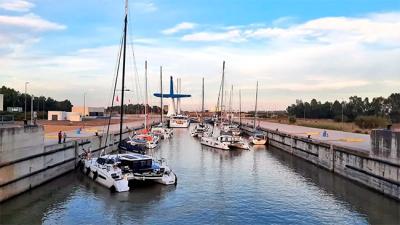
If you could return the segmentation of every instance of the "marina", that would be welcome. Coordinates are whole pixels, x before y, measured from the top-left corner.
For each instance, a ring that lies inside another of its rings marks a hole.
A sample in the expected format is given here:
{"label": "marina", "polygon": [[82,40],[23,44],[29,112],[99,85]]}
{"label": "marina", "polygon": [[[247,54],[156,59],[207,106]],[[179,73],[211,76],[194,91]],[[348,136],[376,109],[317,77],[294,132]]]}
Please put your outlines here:
{"label": "marina", "polygon": [[[68,173],[41,186],[1,204],[0,222],[8,224],[75,224],[84,221],[100,224],[185,224],[190,223],[227,224],[241,224],[244,220],[252,224],[263,224],[267,223],[288,224],[398,224],[400,219],[398,202],[374,191],[275,148],[267,146],[256,146],[249,150],[224,151],[200,145],[198,139],[191,137],[187,129],[176,129],[173,138],[164,141],[158,149],[147,151],[151,155],[168,159],[169,164],[179,176],[178,186],[151,185],[137,188],[128,192],[120,193],[112,193],[78,171]],[[30,214],[19,214],[29,209]]]}
{"label": "marina", "polygon": [[[33,81],[24,81],[24,92],[3,85],[0,90],[0,224],[308,224],[400,224],[400,95],[395,87],[399,82],[389,76],[396,74],[397,64],[386,63],[393,71],[380,71],[381,66],[370,63],[380,61],[369,57],[374,53],[387,61],[380,52],[395,46],[397,33],[385,36],[385,28],[397,25],[398,14],[373,13],[349,19],[330,15],[305,21],[292,15],[266,20],[247,15],[251,25],[237,25],[217,19],[214,23],[190,21],[198,15],[213,20],[202,7],[191,6],[204,13],[183,15],[177,8],[162,16],[169,4],[156,1],[140,2],[125,0],[112,4],[107,1],[95,7],[92,2],[76,4],[73,8],[84,5],[94,7],[79,20],[80,28],[74,27],[76,34],[89,32],[91,46],[87,47],[89,37],[81,37],[81,48],[75,53],[70,50],[76,47],[64,41],[74,36],[52,37],[50,44],[65,42],[65,46],[56,47],[68,55],[53,61],[42,62],[46,57],[37,57],[56,51],[32,52],[26,45],[39,45],[44,32],[70,32],[71,27],[48,21],[35,13],[36,2],[5,0],[0,3],[0,27],[7,32],[20,25],[20,31],[4,38],[6,43],[23,36],[21,44],[0,45],[0,60],[4,52],[13,57],[0,65],[18,65],[12,60],[32,60],[36,62],[30,68],[40,74],[51,71],[51,77],[61,85],[53,85],[41,77]],[[372,70],[388,76],[380,83],[382,92],[369,89],[373,81],[362,81]],[[13,76],[23,72],[14,68],[13,72],[5,71],[9,84],[23,83]],[[334,55],[329,57],[337,47],[343,57],[335,64],[321,59],[340,58]],[[161,29],[160,24],[170,24],[175,17],[185,21],[167,29]],[[368,56],[357,54],[344,54],[343,47],[352,51],[369,50]],[[369,27],[378,28],[380,35],[370,37]],[[33,96],[39,93],[56,93],[57,100],[52,97]],[[332,45],[326,53],[314,52],[312,46],[318,51]],[[221,3],[237,8],[237,3],[221,1]],[[66,70],[72,78],[65,79],[62,71]],[[370,93],[364,99],[354,93]],[[259,11],[260,15],[268,16],[271,12]],[[23,34],[23,29],[31,29],[30,33]],[[74,61],[60,67],[64,61]],[[26,51],[26,59],[19,54]],[[156,11],[160,16],[149,16]],[[47,11],[38,7],[40,13]]]}

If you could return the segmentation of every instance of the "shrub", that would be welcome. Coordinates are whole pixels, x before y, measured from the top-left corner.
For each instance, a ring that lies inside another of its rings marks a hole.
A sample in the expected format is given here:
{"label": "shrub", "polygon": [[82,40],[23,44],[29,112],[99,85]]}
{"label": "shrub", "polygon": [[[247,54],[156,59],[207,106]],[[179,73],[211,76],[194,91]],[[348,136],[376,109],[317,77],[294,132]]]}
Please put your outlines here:
{"label": "shrub", "polygon": [[[342,122],[342,116],[341,115],[337,115],[334,117],[334,121],[337,122]],[[343,117],[343,121],[345,122],[349,122],[349,121],[348,117],[344,115]]]}
{"label": "shrub", "polygon": [[289,116],[288,118],[289,124],[293,124],[296,123],[296,117],[294,116]]}
{"label": "shrub", "polygon": [[386,127],[389,123],[388,119],[384,117],[370,116],[358,116],[355,120],[355,124],[361,128],[364,129],[382,128]]}

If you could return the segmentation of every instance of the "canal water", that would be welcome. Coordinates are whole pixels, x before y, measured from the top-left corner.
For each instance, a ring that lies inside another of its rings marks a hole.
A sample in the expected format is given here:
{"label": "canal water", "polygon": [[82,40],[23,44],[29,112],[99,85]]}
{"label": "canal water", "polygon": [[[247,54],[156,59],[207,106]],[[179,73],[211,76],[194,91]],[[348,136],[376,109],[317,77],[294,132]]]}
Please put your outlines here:
{"label": "canal water", "polygon": [[391,199],[274,148],[268,147],[257,147],[249,150],[224,151],[201,146],[198,140],[191,138],[187,129],[175,130],[175,136],[170,140],[163,141],[159,149],[149,152],[155,156],[166,158],[178,177],[178,186],[153,185],[144,187],[139,187],[126,193],[113,193],[92,181],[78,172],[72,172],[0,205],[0,224],[146,224],[353,224],[400,224],[400,204]]}

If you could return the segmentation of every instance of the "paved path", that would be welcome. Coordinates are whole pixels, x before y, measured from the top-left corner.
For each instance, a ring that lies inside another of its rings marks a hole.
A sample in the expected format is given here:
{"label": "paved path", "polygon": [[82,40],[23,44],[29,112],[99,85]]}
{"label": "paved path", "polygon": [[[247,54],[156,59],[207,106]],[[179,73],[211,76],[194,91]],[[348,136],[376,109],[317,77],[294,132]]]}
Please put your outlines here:
{"label": "paved path", "polygon": [[[269,129],[278,130],[286,133],[307,137],[309,134],[314,139],[323,141],[346,147],[357,148],[358,150],[369,151],[371,150],[370,140],[370,136],[366,134],[360,134],[340,131],[332,130],[326,130],[328,133],[328,137],[323,137],[324,129],[313,128],[301,126],[292,125],[276,123],[265,121],[260,121],[259,123],[261,127]],[[248,119],[241,120],[245,123],[252,124],[252,120]]]}
{"label": "paved path", "polygon": [[[106,132],[107,132],[107,126],[91,126],[89,127],[83,128],[83,130],[78,134],[77,130],[65,131],[67,135],[67,140],[84,138],[87,137],[95,136],[95,132],[98,132],[100,135]],[[58,132],[52,132],[54,133],[49,133],[45,135],[45,145],[57,144],[58,142]],[[144,121],[140,120],[138,121],[131,122],[127,123],[124,123],[124,129],[125,129],[127,125],[129,128],[138,127],[144,124]],[[110,125],[110,132],[115,132],[119,131],[119,124],[114,124]],[[151,119],[151,123],[157,120],[158,121],[160,121],[156,119]]]}

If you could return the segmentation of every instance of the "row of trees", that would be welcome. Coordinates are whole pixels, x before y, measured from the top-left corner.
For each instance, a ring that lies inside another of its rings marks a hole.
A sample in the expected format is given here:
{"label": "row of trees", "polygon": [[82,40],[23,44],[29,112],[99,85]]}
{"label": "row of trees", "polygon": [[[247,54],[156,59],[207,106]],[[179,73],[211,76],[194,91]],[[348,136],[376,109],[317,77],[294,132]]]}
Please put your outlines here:
{"label": "row of trees", "polygon": [[[71,111],[72,107],[73,106],[69,100],[58,101],[50,97],[40,96],[39,97],[35,96],[33,100],[34,100],[33,110],[38,111]],[[0,88],[0,94],[4,94],[4,108],[6,111],[7,107],[20,107],[24,108],[25,102],[25,94],[15,90],[16,89],[6,87],[5,85]],[[32,95],[26,94],[27,107],[27,111],[31,111],[31,103]]]}
{"label": "row of trees", "polygon": [[321,103],[315,99],[312,99],[311,102],[305,102],[298,100],[293,104],[287,108],[287,111],[290,116],[295,116],[299,118],[330,119],[334,119],[337,121],[341,121],[343,116],[344,121],[350,122],[355,120],[358,116],[374,116],[390,118],[391,122],[396,123],[400,123],[400,93],[393,93],[388,98],[378,97],[372,99],[366,98],[362,99],[361,97],[355,96],[350,97],[348,101],[339,102],[339,101]]}
{"label": "row of trees", "polygon": [[[124,110],[126,114],[144,114],[145,110],[145,108],[144,104],[127,104],[129,105],[124,105]],[[160,114],[161,110],[162,109],[158,106],[151,106],[147,105],[148,114],[149,113],[156,114]],[[114,107],[109,107],[107,108],[107,112],[118,113],[120,112],[120,106],[112,106]]]}

